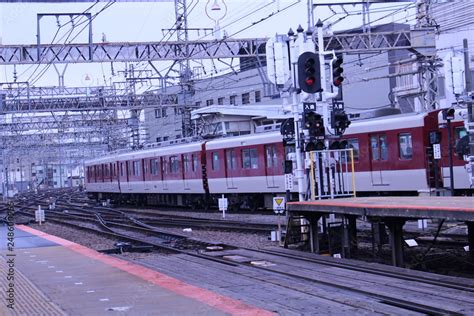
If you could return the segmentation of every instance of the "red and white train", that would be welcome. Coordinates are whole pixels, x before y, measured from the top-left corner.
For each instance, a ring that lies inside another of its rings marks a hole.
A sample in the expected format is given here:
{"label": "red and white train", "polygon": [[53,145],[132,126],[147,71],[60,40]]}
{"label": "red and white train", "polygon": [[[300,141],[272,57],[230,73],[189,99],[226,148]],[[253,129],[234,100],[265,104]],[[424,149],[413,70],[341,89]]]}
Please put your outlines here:
{"label": "red and white train", "polygon": [[[272,197],[285,193],[283,162],[289,156],[278,131],[223,138],[115,154],[86,161],[86,188],[89,194],[99,199],[125,200],[150,204],[166,204],[202,206],[225,193],[232,206],[255,208],[271,205]],[[438,187],[450,187],[447,127],[442,127],[443,120],[440,110],[428,113],[395,115],[353,122],[342,137],[354,151],[356,188],[358,194],[400,193],[405,194],[415,194],[435,187],[434,159],[430,139],[430,132],[440,132],[442,157],[438,162]],[[453,153],[454,187],[458,192],[472,192],[463,160]],[[456,110],[455,118],[452,122],[453,145],[466,134],[460,110]]]}

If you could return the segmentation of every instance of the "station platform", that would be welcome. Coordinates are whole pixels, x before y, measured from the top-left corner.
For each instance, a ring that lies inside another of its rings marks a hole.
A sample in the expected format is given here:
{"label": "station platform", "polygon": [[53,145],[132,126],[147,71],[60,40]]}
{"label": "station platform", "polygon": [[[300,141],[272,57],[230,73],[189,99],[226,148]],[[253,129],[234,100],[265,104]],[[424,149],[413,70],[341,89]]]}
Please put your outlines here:
{"label": "station platform", "polygon": [[468,240],[471,258],[474,258],[474,197],[437,197],[427,196],[425,197],[384,197],[350,198],[296,202],[287,202],[287,208],[290,216],[301,215],[307,218],[310,223],[311,247],[316,253],[318,249],[318,242],[317,222],[323,216],[329,214],[338,214],[347,220],[346,235],[349,239],[348,244],[352,245],[357,244],[356,227],[356,217],[365,217],[370,220],[377,219],[384,223],[389,229],[391,236],[390,240],[392,249],[392,261],[395,266],[403,266],[403,226],[407,220],[422,219],[431,219],[461,221],[466,222],[468,229]]}
{"label": "station platform", "polygon": [[[195,286],[190,285],[158,272],[130,262],[106,255],[72,242],[42,232],[20,224],[15,227],[14,250],[8,249],[6,241],[7,229],[5,225],[0,226],[0,271],[9,271],[9,268],[14,267],[14,280],[7,280],[7,272],[0,275],[0,286],[2,293],[2,302],[0,306],[0,315],[174,315],[274,315],[269,312]],[[9,288],[13,288],[14,292],[13,306],[8,307],[6,294]]]}

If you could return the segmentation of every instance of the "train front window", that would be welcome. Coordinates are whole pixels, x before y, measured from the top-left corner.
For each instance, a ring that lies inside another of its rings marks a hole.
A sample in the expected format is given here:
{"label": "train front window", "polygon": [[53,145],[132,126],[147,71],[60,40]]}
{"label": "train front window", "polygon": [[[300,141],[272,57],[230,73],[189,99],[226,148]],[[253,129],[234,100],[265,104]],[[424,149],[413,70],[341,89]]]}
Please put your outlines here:
{"label": "train front window", "polygon": [[412,136],[410,133],[401,133],[403,134],[399,134],[399,156],[401,159],[405,159],[407,160],[412,159],[413,155]]}
{"label": "train front window", "polygon": [[463,127],[456,127],[455,130],[455,139],[456,141],[462,138],[467,135],[467,132],[465,128]]}

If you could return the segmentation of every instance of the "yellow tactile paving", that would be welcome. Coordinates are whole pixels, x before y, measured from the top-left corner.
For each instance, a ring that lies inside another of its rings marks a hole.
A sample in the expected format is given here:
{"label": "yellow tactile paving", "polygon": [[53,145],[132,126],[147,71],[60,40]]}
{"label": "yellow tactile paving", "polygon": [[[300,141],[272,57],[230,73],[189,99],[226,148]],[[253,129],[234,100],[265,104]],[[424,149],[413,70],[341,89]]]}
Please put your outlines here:
{"label": "yellow tactile paving", "polygon": [[1,294],[0,311],[0,315],[49,315],[53,316],[60,315],[65,315],[67,314],[63,311],[47,297],[33,284],[18,270],[16,268],[14,275],[14,309],[9,308],[7,305],[7,290],[9,281],[7,280],[8,266],[6,262],[6,259],[3,254],[0,254],[0,288]]}

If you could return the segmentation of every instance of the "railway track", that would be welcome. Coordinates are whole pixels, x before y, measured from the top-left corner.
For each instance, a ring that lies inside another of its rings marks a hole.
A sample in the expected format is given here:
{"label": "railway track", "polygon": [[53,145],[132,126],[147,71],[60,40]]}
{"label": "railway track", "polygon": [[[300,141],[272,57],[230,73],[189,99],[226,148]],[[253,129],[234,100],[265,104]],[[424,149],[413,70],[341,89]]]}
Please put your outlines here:
{"label": "railway track", "polygon": [[[147,245],[159,250],[183,254],[229,266],[240,266],[264,271],[271,278],[288,278],[313,285],[317,284],[369,297],[383,304],[394,306],[410,311],[434,315],[457,315],[455,311],[427,305],[412,301],[408,298],[387,295],[368,289],[362,289],[352,286],[325,280],[313,275],[302,275],[297,272],[282,271],[271,266],[255,266],[247,262],[241,262],[227,259],[209,250],[210,246],[220,246],[222,251],[237,253],[241,251],[250,256],[266,262],[281,262],[285,259],[295,263],[314,264],[383,277],[389,280],[400,280],[437,287],[444,289],[455,290],[470,293],[474,293],[474,285],[442,280],[432,276],[414,276],[408,271],[384,269],[347,262],[339,262],[322,258],[315,258],[310,254],[300,253],[296,254],[287,252],[283,250],[258,250],[200,241],[188,238],[186,236],[160,231],[153,226],[129,216],[118,210],[89,208],[75,209],[69,206],[74,213],[64,213],[64,211],[49,211],[49,220],[79,229],[84,230],[119,240],[125,240],[138,245]],[[40,200],[30,200],[21,207],[17,212],[28,217],[33,215],[29,212]],[[304,287],[293,289],[299,291],[304,291]],[[95,227],[84,225],[85,221]]]}

